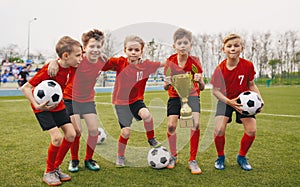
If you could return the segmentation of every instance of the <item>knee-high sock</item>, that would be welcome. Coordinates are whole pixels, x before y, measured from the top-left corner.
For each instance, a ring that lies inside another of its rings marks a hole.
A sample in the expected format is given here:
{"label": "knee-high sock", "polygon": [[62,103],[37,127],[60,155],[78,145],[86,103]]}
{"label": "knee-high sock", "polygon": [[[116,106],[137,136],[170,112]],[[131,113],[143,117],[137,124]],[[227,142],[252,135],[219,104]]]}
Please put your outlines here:
{"label": "knee-high sock", "polygon": [[125,155],[125,151],[127,144],[129,138],[126,139],[124,138],[120,135],[118,142],[118,156],[123,156]]}
{"label": "knee-high sock", "polygon": [[177,156],[177,152],[176,147],[177,136],[176,133],[172,135],[168,133],[167,134],[169,144],[170,152],[172,156]]}
{"label": "knee-high sock", "polygon": [[56,157],[55,164],[55,168],[59,167],[63,161],[63,158],[64,160],[66,154],[71,146],[73,142],[70,142],[68,141],[64,138],[61,145],[60,146]]}
{"label": "knee-high sock", "polygon": [[244,134],[241,140],[240,145],[239,155],[241,156],[245,156],[247,153],[253,142],[255,138],[255,136],[250,136],[245,133]]}
{"label": "knee-high sock", "polygon": [[94,152],[95,149],[97,144],[98,135],[94,136],[92,136],[88,135],[88,137],[86,147],[86,151],[85,160],[89,160],[92,159]]}
{"label": "knee-high sock", "polygon": [[55,170],[56,166],[55,168],[55,162],[59,148],[60,147],[54,146],[51,142],[48,148],[48,153],[46,161],[46,173],[50,172]]}
{"label": "knee-high sock", "polygon": [[82,136],[76,136],[73,143],[72,144],[70,148],[71,156],[71,160],[79,160],[79,156],[78,156],[80,144],[80,137]]}
{"label": "knee-high sock", "polygon": [[215,145],[217,152],[218,156],[224,156],[225,139],[225,135],[221,136],[216,136],[215,134],[214,143],[215,141]]}
{"label": "knee-high sock", "polygon": [[144,127],[146,131],[146,135],[148,140],[154,137],[154,128],[153,119],[151,119],[150,122],[144,122]]}
{"label": "knee-high sock", "polygon": [[199,142],[200,136],[200,130],[192,130],[191,128],[190,141],[190,157],[189,161],[194,160],[196,160],[196,154],[197,156]]}

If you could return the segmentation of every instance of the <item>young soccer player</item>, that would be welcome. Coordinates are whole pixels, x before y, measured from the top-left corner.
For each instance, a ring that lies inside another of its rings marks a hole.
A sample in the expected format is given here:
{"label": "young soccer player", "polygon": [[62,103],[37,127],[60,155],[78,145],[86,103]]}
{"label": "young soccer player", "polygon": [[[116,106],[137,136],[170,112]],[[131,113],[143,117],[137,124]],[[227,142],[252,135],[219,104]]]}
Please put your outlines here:
{"label": "young soccer player", "polygon": [[[105,64],[101,51],[104,43],[104,34],[101,30],[94,29],[82,34],[82,39],[84,54],[81,62],[77,68],[71,68],[68,82],[63,96],[67,111],[70,116],[73,125],[76,131],[76,137],[70,149],[71,155],[71,160],[68,169],[71,172],[75,172],[79,171],[78,164],[79,166],[79,151],[80,139],[82,131],[81,118],[84,118],[88,131],[88,136],[86,146],[86,152],[84,162],[86,168],[93,171],[98,171],[100,168],[96,161],[92,159],[97,142],[98,134],[98,128],[99,124],[94,99],[95,94],[94,87],[99,76]],[[55,75],[57,68],[56,61],[51,61],[50,64],[49,73]]]}
{"label": "young soccer player", "polygon": [[[200,136],[200,90],[204,90],[205,86],[202,75],[202,71],[203,72],[199,58],[189,55],[192,47],[192,34],[191,32],[181,28],[177,29],[173,36],[174,43],[173,46],[176,52],[176,54],[171,55],[167,60],[164,70],[166,76],[164,88],[166,90],[168,90],[168,95],[169,95],[167,111],[168,121],[168,126],[167,135],[171,154],[171,158],[167,168],[173,169],[178,161],[177,157],[176,142],[176,131],[178,120],[180,116],[180,111],[182,103],[180,98],[178,94],[172,85],[171,86],[170,76],[180,74],[190,73],[193,78],[193,85],[192,89],[188,98],[188,105],[192,107],[193,126],[190,132],[190,156],[188,166],[192,174],[201,174],[202,172],[196,160],[196,156],[198,151],[198,147]],[[168,75],[167,71],[170,71],[170,75]]]}
{"label": "young soccer player", "polygon": [[[47,73],[48,63],[32,78],[22,86],[22,91],[29,101],[39,123],[42,129],[48,131],[51,138],[51,142],[48,148],[48,154],[46,162],[46,169],[42,180],[49,185],[52,186],[60,185],[62,181],[72,180],[70,176],[62,172],[59,168],[76,135],[75,131],[66,112],[64,102],[62,101],[57,105],[47,106],[47,102],[39,104],[35,101],[33,94],[33,90],[38,84],[44,80],[51,79],[59,83],[63,90],[67,81],[70,66],[75,67],[79,64],[82,59],[82,53],[81,44],[77,41],[67,36],[65,36],[60,39],[56,45],[56,51],[60,59],[58,62],[59,66],[59,70],[56,76],[51,78]],[[59,129],[60,127],[64,133],[64,138]]]}
{"label": "young soccer player", "polygon": [[244,134],[241,140],[239,153],[237,156],[237,161],[242,169],[248,171],[252,169],[251,165],[247,162],[246,155],[255,138],[256,132],[256,121],[255,116],[246,116],[242,114],[241,105],[236,102],[240,93],[250,90],[260,94],[259,90],[254,82],[255,71],[252,62],[239,57],[244,48],[244,44],[242,38],[236,34],[229,34],[224,38],[223,43],[222,50],[226,55],[226,59],[221,62],[216,68],[213,74],[211,82],[213,86],[213,94],[218,100],[217,108],[215,116],[215,121],[214,140],[218,156],[217,160],[215,162],[215,168],[222,171],[225,167],[225,156],[224,152],[225,140],[225,132],[227,124],[232,121],[232,113],[236,111],[236,123],[242,123],[244,127]]}
{"label": "young soccer player", "polygon": [[154,130],[153,119],[143,100],[146,83],[150,74],[155,72],[159,67],[164,65],[157,62],[152,62],[148,60],[142,61],[141,57],[143,53],[144,46],[144,42],[139,36],[129,36],[125,38],[124,45],[124,52],[127,57],[111,58],[108,60],[106,70],[111,70],[116,71],[116,80],[115,82],[112,101],[115,107],[121,131],[118,142],[118,153],[116,161],[116,167],[125,167],[125,151],[130,135],[130,128],[133,118],[137,120],[143,120],[148,142],[152,147],[159,147],[161,144],[154,138]]}

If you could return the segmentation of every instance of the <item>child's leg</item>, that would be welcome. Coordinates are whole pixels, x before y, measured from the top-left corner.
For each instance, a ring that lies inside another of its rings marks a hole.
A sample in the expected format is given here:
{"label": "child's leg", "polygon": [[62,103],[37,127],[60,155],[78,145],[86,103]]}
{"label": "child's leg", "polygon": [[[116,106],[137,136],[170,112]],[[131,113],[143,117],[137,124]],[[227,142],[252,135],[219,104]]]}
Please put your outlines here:
{"label": "child's leg", "polygon": [[87,141],[86,150],[85,160],[89,160],[92,159],[94,152],[95,149],[97,144],[98,134],[98,126],[99,126],[98,122],[98,118],[96,114],[92,113],[88,114],[84,114],[83,116],[86,122],[86,123],[88,130],[88,137]]}
{"label": "child's leg", "polygon": [[72,124],[70,123],[69,123],[62,126],[61,127],[64,132],[65,136],[61,144],[56,158],[55,165],[56,168],[60,166],[63,161],[63,160],[65,156],[72,144],[74,140],[75,136],[75,131]]}
{"label": "child's leg", "polygon": [[247,153],[255,139],[256,135],[256,119],[254,118],[242,118],[241,121],[243,122],[244,126],[244,134],[241,140],[240,145],[239,155],[242,156],[246,156]]}
{"label": "child's leg", "polygon": [[128,140],[129,140],[130,134],[130,129],[129,127],[125,127],[121,129],[121,132],[118,143],[118,156],[124,156],[125,154],[125,152]]}
{"label": "child's leg", "polygon": [[154,139],[154,127],[153,118],[151,114],[147,108],[141,108],[138,113],[140,117],[141,117],[144,122],[144,127],[146,131],[146,135],[148,140],[152,139],[153,137]]}
{"label": "child's leg", "polygon": [[215,146],[219,157],[220,156],[224,156],[225,138],[225,133],[227,122],[229,118],[224,116],[216,116],[215,119],[215,127],[214,138]]}
{"label": "child's leg", "polygon": [[70,148],[71,158],[71,160],[79,160],[79,152],[80,142],[81,134],[82,130],[81,123],[80,115],[76,114],[71,116],[70,117],[71,120],[76,133],[76,136],[73,143],[72,144]]}
{"label": "child's leg", "polygon": [[178,119],[178,115],[170,115],[168,118],[168,131],[167,133],[169,145],[171,155],[176,157],[177,155],[177,151],[176,147],[177,139],[176,130]]}
{"label": "child's leg", "polygon": [[200,136],[200,131],[199,129],[193,130],[195,129],[191,129],[190,140],[190,156],[189,161],[196,160],[196,154],[197,156],[199,142]]}
{"label": "child's leg", "polygon": [[54,171],[56,169],[55,165],[55,161],[58,153],[62,138],[62,136],[58,128],[56,126],[48,131],[51,137],[51,142],[48,148],[48,155],[46,161],[46,173]]}

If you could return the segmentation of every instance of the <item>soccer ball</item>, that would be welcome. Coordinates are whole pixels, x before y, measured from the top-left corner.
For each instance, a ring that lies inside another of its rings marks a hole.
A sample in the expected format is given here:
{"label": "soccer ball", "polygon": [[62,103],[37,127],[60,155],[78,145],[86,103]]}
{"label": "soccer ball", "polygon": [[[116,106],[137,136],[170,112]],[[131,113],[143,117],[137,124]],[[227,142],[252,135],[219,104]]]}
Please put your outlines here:
{"label": "soccer ball", "polygon": [[249,116],[257,114],[258,112],[262,107],[262,102],[260,96],[255,92],[251,91],[248,91],[241,93],[238,98],[237,103],[242,104],[242,108],[243,110],[242,114]]}
{"label": "soccer ball", "polygon": [[105,141],[107,136],[103,128],[98,128],[98,135],[97,144],[101,144]]}
{"label": "soccer ball", "polygon": [[168,151],[165,147],[162,146],[157,148],[152,148],[148,153],[148,163],[152,168],[159,169],[165,168],[169,163],[170,157],[171,157],[169,152]]}
{"label": "soccer ball", "polygon": [[49,100],[48,104],[47,105],[49,106],[54,104],[58,104],[62,99],[63,95],[62,90],[60,86],[56,81],[52,80],[44,80],[35,87],[34,90],[33,95],[37,103],[40,104],[45,102]]}

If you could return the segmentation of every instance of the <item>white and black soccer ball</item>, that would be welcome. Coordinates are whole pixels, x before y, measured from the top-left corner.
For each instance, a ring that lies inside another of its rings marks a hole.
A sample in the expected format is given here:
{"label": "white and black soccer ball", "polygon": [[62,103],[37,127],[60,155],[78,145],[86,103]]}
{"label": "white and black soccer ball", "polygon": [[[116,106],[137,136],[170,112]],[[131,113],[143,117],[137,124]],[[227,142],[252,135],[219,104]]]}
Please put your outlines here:
{"label": "white and black soccer ball", "polygon": [[256,92],[251,91],[247,91],[240,94],[238,100],[237,98],[237,103],[242,104],[243,114],[248,116],[257,114],[262,107],[263,106],[262,101],[260,97]]}
{"label": "white and black soccer ball", "polygon": [[106,140],[107,136],[103,128],[98,128],[98,135],[97,144],[101,144]]}
{"label": "white and black soccer ball", "polygon": [[54,104],[58,104],[62,99],[63,95],[62,90],[60,86],[56,81],[52,80],[44,80],[35,87],[34,90],[33,95],[37,103],[41,104],[49,100],[48,104],[47,105],[49,106]]}
{"label": "white and black soccer ball", "polygon": [[152,148],[148,153],[148,163],[152,168],[159,169],[165,168],[169,163],[170,157],[171,157],[169,152],[168,151],[165,147],[162,146],[157,148]]}

